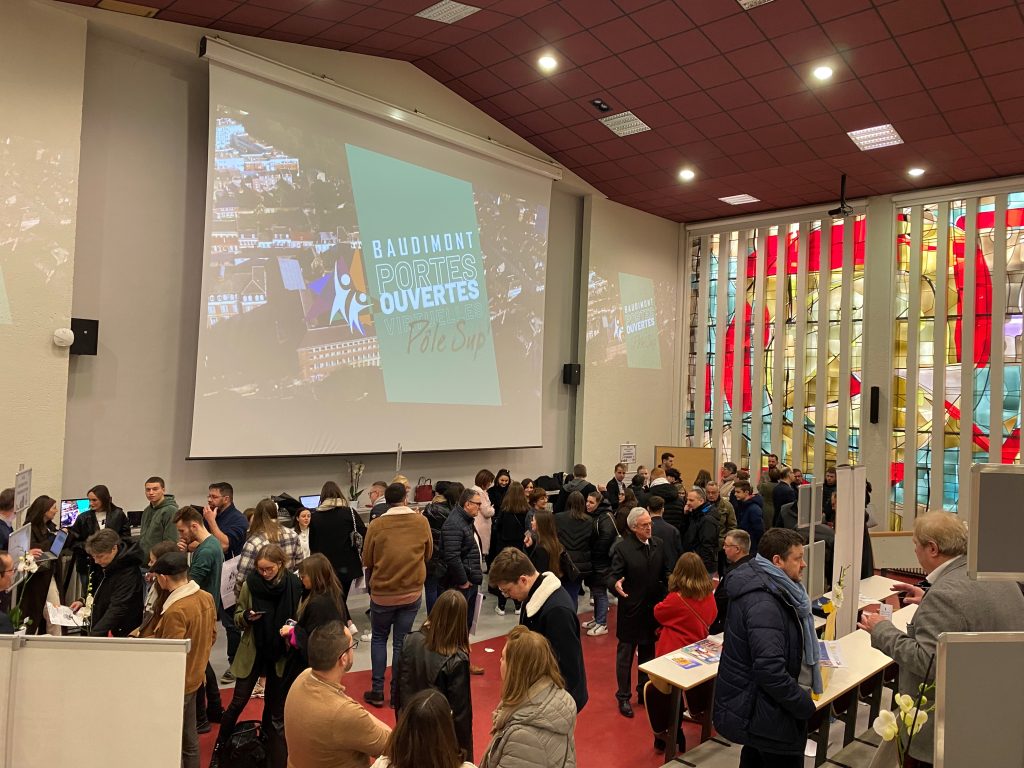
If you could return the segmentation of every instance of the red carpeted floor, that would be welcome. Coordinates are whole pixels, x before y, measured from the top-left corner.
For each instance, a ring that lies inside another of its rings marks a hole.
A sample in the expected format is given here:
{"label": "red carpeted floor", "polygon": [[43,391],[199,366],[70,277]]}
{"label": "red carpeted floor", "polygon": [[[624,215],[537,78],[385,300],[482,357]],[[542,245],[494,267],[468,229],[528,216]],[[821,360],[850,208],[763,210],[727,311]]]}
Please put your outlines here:
{"label": "red carpeted floor", "polygon": [[[644,709],[634,704],[636,718],[628,719],[619,715],[615,695],[615,654],[616,644],[614,622],[616,611],[612,608],[609,615],[609,634],[601,637],[582,636],[588,678],[589,702],[579,717],[576,730],[577,764],[583,768],[598,768],[602,766],[660,766],[664,764],[664,756],[653,749],[653,740]],[[474,707],[474,762],[478,762],[487,747],[492,714],[498,702],[500,689],[499,660],[505,638],[494,638],[472,644],[472,661],[485,668],[485,675],[472,677],[472,691]],[[352,673],[344,678],[347,693],[362,704],[362,693],[370,687],[370,671]],[[217,725],[213,731],[200,737],[203,766],[207,765],[216,739]],[[263,700],[252,699],[240,719],[259,719]],[[380,709],[366,708],[389,725],[394,725],[394,711],[387,707]],[[698,726],[685,725],[687,742],[693,746],[700,739]],[[225,706],[230,700],[231,690],[222,690]],[[516,617],[508,616],[509,630],[516,624]],[[581,622],[590,619],[591,615],[581,615]]]}

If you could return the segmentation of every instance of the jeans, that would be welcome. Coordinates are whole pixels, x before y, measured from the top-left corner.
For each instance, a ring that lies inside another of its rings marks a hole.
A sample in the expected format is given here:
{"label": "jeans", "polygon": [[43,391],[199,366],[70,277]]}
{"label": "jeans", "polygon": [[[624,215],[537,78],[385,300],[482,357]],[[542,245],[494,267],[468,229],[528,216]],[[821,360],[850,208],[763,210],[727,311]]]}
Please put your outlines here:
{"label": "jeans", "polygon": [[239,716],[249,701],[252,693],[262,673],[266,671],[265,697],[261,721],[264,734],[269,734],[283,728],[284,707],[287,691],[285,681],[276,675],[272,664],[265,671],[259,663],[255,663],[249,675],[236,680],[233,697],[223,715],[217,740],[218,746],[229,744]]}
{"label": "jeans", "polygon": [[218,610],[218,615],[222,625],[225,629],[227,641],[227,653],[229,665],[233,662],[241,639],[241,632],[235,624],[233,616],[234,612],[234,607],[227,611],[222,605]]}
{"label": "jeans", "polygon": [[199,741],[196,720],[196,692],[184,695],[183,714],[182,747],[182,758],[181,762],[182,768],[200,768],[200,762]]}
{"label": "jeans", "polygon": [[439,580],[428,575],[425,582],[424,587],[426,606],[426,610],[428,615],[432,609],[434,604],[443,590]]}
{"label": "jeans", "polygon": [[467,628],[471,630],[476,609],[477,597],[479,590],[479,585],[472,585],[469,589],[457,589],[467,601]]}
{"label": "jeans", "polygon": [[749,746],[744,746],[741,751],[740,756],[739,768],[801,768],[805,763],[803,754],[782,754],[765,752]]}
{"label": "jeans", "polygon": [[605,626],[607,625],[609,602],[609,595],[606,587],[596,584],[591,586],[591,590],[594,601],[594,620],[597,624]]}
{"label": "jeans", "polygon": [[574,609],[578,607],[578,603],[581,586],[581,579],[577,579],[574,581],[562,580],[562,586],[569,595],[573,605]]}
{"label": "jeans", "polygon": [[205,683],[197,690],[195,700],[197,721],[201,723],[207,721],[211,712],[218,721],[224,712],[217,677],[212,665],[208,663],[206,668]]}
{"label": "jeans", "polygon": [[[421,603],[421,598],[417,598],[413,603],[396,606],[382,606],[370,600],[372,691],[383,694],[385,674],[387,666],[387,641],[393,627],[392,652],[393,664],[400,656],[405,637],[410,632]],[[392,699],[398,681],[392,676]]]}
{"label": "jeans", "polygon": [[[621,701],[629,701],[631,697],[631,690],[632,668],[635,653],[638,657],[638,665],[653,659],[655,646],[654,642],[649,643],[639,643],[619,640],[617,645],[616,658],[616,669],[617,687],[616,698]],[[648,678],[646,674],[638,669],[637,684],[638,701],[642,694],[644,686]]]}

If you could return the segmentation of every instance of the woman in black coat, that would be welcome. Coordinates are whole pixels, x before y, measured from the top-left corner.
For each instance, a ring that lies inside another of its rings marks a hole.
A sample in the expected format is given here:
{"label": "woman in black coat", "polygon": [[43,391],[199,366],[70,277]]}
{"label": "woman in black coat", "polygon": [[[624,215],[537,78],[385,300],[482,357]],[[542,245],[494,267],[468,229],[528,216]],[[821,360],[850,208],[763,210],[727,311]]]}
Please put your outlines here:
{"label": "woman in black coat", "polygon": [[96,485],[88,491],[89,509],[78,516],[69,531],[68,542],[72,549],[76,571],[82,584],[83,594],[87,589],[90,570],[95,584],[101,575],[99,569],[85,550],[85,542],[90,536],[103,529],[110,529],[116,532],[123,541],[129,541],[131,537],[131,525],[124,510],[113,503],[108,488],[104,485]]}
{"label": "woman in black coat", "polygon": [[[50,560],[39,564],[37,572],[31,575],[20,588],[20,602],[22,615],[27,622],[27,635],[45,634],[44,610],[51,583],[53,582],[59,561]],[[53,520],[58,513],[58,502],[47,496],[39,496],[31,504],[26,514],[25,522],[31,525],[30,534],[30,549],[38,549],[45,552],[51,548],[57,530]]]}
{"label": "woman in black coat", "polygon": [[348,625],[350,618],[342,593],[342,589],[331,564],[323,554],[314,554],[299,563],[298,571],[303,587],[303,592],[293,620],[280,628],[280,634],[288,641],[289,649],[285,672],[286,690],[298,675],[309,666],[307,652],[309,638],[315,630],[333,621]]}
{"label": "woman in black coat", "polygon": [[343,592],[343,597],[347,599],[352,582],[362,575],[361,548],[366,532],[366,527],[361,518],[350,505],[335,482],[329,480],[322,488],[320,506],[312,513],[309,530],[309,547],[311,553],[321,553],[329,560],[335,571]]}
{"label": "woman in black coat", "polygon": [[392,674],[398,679],[396,708],[400,714],[403,705],[419,692],[431,688],[438,690],[445,696],[452,714],[458,743],[466,759],[473,759],[472,703],[470,681],[469,642],[466,600],[456,591],[448,590],[441,594],[420,630],[409,634],[406,638]]}
{"label": "woman in black coat", "polygon": [[[519,482],[511,482],[494,520],[492,531],[492,558],[504,549],[509,547],[525,551],[526,520],[530,509],[525,490]],[[509,598],[499,593],[495,612],[503,616]],[[519,602],[514,602],[517,613],[520,607]]]}
{"label": "woman in black coat", "polygon": [[579,572],[580,578],[573,581],[566,578],[562,578],[562,585],[569,594],[573,604],[577,604],[583,580],[588,579],[593,572],[592,553],[597,534],[593,521],[586,511],[586,503],[583,495],[578,491],[572,491],[568,496],[565,510],[554,515],[558,538]]}

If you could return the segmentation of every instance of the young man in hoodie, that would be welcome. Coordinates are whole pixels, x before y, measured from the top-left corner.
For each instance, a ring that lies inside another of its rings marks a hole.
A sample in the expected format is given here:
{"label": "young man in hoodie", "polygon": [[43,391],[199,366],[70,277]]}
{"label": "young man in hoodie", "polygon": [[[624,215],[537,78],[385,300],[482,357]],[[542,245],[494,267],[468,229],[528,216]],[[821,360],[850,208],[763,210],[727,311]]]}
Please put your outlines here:
{"label": "young man in hoodie", "polygon": [[581,464],[577,464],[573,466],[572,474],[572,478],[564,483],[553,505],[553,511],[555,514],[564,511],[569,495],[575,491],[579,491],[585,498],[591,493],[597,490],[596,486],[589,482],[587,478],[587,469],[585,465]]}
{"label": "young man in hoodie", "polygon": [[514,548],[506,548],[497,555],[491,565],[490,579],[504,595],[522,603],[520,624],[546,637],[550,643],[566,685],[566,689],[576,703],[577,711],[581,711],[588,701],[587,683],[580,637],[580,626],[576,611],[569,594],[562,588],[560,580],[551,572],[539,574],[526,553]]}
{"label": "young man in hoodie", "polygon": [[[141,527],[139,543],[142,552],[146,557],[160,541],[165,541],[176,544],[179,537],[174,521],[178,508],[174,495],[166,493],[164,479],[154,475],[145,482],[144,491],[149,504],[142,512]],[[149,571],[144,568],[144,573]]]}
{"label": "young man in hoodie", "polygon": [[196,693],[204,684],[205,672],[216,633],[217,613],[213,598],[195,582],[188,579],[188,562],[185,553],[173,552],[159,557],[152,570],[160,588],[170,593],[152,630],[151,636],[164,639],[187,639],[191,641],[186,657],[183,717],[182,750],[182,768],[200,768],[199,744],[196,720]]}

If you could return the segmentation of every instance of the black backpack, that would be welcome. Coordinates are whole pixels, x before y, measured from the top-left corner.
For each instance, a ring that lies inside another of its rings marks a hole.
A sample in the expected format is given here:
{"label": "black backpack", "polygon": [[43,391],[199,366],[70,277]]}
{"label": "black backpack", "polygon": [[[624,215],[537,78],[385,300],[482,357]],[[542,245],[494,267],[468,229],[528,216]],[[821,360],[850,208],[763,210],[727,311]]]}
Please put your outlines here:
{"label": "black backpack", "polygon": [[219,761],[219,768],[269,768],[268,752],[265,735],[260,721],[242,721],[237,724],[227,749]]}

